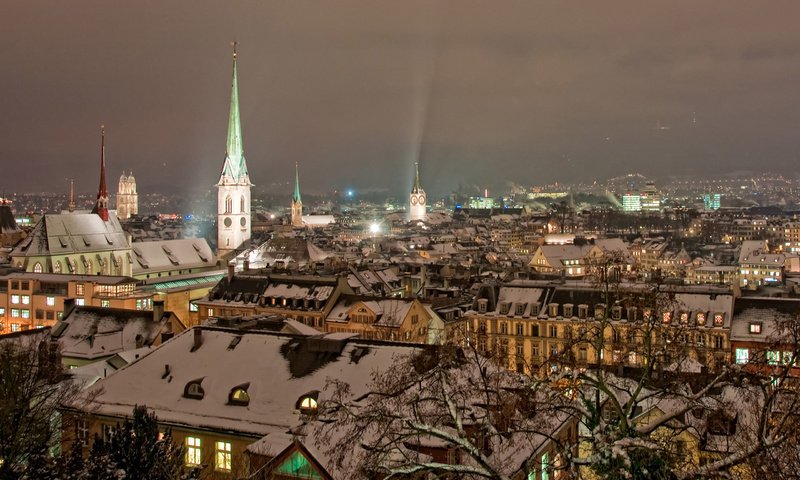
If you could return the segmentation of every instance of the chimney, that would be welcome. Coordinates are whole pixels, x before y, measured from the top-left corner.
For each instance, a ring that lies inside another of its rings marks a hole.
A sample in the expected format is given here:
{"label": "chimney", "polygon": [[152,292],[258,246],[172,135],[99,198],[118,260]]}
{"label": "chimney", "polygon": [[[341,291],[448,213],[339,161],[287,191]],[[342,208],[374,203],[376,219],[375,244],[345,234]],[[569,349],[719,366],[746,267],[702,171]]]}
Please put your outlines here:
{"label": "chimney", "polygon": [[202,329],[198,327],[194,327],[193,330],[193,345],[191,349],[191,352],[193,352],[200,348],[202,344]]}
{"label": "chimney", "polygon": [[165,312],[164,300],[154,300],[152,309],[153,313],[153,321],[157,323],[161,320]]}
{"label": "chimney", "polygon": [[62,318],[66,318],[72,311],[75,307],[75,299],[73,298],[65,298],[63,304],[63,313]]}
{"label": "chimney", "polygon": [[228,267],[227,278],[229,283],[231,282],[234,276],[235,272],[235,264],[234,262],[230,262],[228,263]]}

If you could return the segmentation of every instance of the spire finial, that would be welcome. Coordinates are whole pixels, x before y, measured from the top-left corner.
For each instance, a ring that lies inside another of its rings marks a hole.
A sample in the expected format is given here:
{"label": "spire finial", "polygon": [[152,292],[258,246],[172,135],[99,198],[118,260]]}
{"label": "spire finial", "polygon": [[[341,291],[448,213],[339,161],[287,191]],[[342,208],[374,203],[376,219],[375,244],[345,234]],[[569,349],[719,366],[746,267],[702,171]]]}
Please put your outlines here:
{"label": "spire finial", "polygon": [[233,56],[234,60],[236,59],[237,55],[237,51],[238,41],[234,40],[235,41],[231,42],[231,46],[233,47]]}

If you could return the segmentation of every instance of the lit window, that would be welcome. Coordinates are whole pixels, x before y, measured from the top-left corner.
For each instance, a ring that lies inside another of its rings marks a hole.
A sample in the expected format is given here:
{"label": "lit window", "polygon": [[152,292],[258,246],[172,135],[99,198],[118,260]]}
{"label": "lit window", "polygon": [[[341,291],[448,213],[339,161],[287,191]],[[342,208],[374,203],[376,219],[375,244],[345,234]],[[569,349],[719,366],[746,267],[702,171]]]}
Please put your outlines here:
{"label": "lit window", "polygon": [[214,309],[212,308],[208,308],[207,310],[207,314],[209,317],[214,315]]}
{"label": "lit window", "polygon": [[111,301],[103,299],[105,300],[101,300],[101,307],[105,307],[106,308],[110,307],[110,302]]}
{"label": "lit window", "polygon": [[30,303],[30,296],[28,295],[22,295],[21,298],[21,303],[25,305],[29,305]]}
{"label": "lit window", "polygon": [[216,456],[215,469],[225,471],[230,471],[232,462],[231,457],[231,445],[229,442],[225,442],[218,441],[216,444]]}
{"label": "lit window", "polygon": [[189,305],[189,311],[192,312],[198,312],[199,310],[199,309],[196,303],[192,302],[190,302]]}
{"label": "lit window", "polygon": [[301,404],[301,408],[304,409],[312,409],[312,410],[317,408],[317,402],[313,398],[307,397],[302,400]]}
{"label": "lit window", "polygon": [[79,282],[76,286],[76,295],[81,296],[83,296],[85,293],[85,289],[84,284],[80,283]]}
{"label": "lit window", "polygon": [[34,265],[33,270],[34,273],[42,273],[43,269],[42,264],[38,262],[37,261]]}
{"label": "lit window", "polygon": [[0,308],[0,316],[5,316],[6,313],[5,309],[6,310],[5,308],[1,307]]}
{"label": "lit window", "polygon": [[30,317],[30,310],[26,309],[22,309],[21,312],[21,317],[24,319],[29,319]]}
{"label": "lit window", "polygon": [[79,299],[76,299],[75,304],[78,306],[84,306],[85,304],[85,299],[81,298],[77,298]]}
{"label": "lit window", "polygon": [[706,318],[705,313],[698,313],[696,318],[698,326],[699,325],[704,325],[706,321]]}
{"label": "lit window", "polygon": [[749,324],[749,333],[754,334],[760,334],[762,330],[762,323],[758,322],[753,322]]}
{"label": "lit window", "polygon": [[722,326],[724,318],[722,313],[716,313],[714,316],[714,326]]}
{"label": "lit window", "polygon": [[11,330],[12,332],[16,332],[20,331],[21,327],[21,325],[17,323],[12,323],[11,326]]}
{"label": "lit window", "polygon": [[665,324],[669,324],[671,320],[671,312],[664,312],[662,315],[662,322]]}
{"label": "lit window", "polygon": [[735,360],[737,364],[744,364],[748,363],[749,359],[749,350],[745,348],[737,348],[735,352]]}
{"label": "lit window", "polygon": [[47,296],[46,299],[46,305],[49,306],[55,306],[55,297],[51,296]]}
{"label": "lit window", "polygon": [[20,302],[20,295],[14,294],[12,294],[11,297],[11,303],[14,304],[19,304]]}
{"label": "lit window", "polygon": [[11,317],[14,318],[19,318],[20,316],[20,310],[18,309],[11,309]]}
{"label": "lit window", "polygon": [[248,405],[250,399],[247,390],[249,386],[249,383],[237,386],[232,389],[229,395],[229,399],[228,403],[235,405]]}
{"label": "lit window", "polygon": [[186,444],[187,448],[186,453],[186,465],[192,466],[196,466],[201,464],[202,451],[201,446],[201,439],[196,437],[186,437]]}
{"label": "lit window", "polygon": [[778,364],[780,360],[781,354],[779,351],[767,351],[766,354],[766,359],[768,364],[772,365],[776,365]]}

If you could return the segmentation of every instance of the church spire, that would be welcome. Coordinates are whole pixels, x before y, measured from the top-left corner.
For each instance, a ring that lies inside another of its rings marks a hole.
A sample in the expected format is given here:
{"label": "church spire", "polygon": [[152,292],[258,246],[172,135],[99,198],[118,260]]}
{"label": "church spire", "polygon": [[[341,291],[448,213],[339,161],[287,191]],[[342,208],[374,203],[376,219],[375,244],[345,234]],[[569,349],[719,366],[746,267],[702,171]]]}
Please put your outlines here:
{"label": "church spire", "polygon": [[104,221],[108,221],[108,196],[105,178],[105,154],[104,145],[105,133],[104,126],[101,126],[101,154],[100,177],[100,181],[97,199],[95,206],[92,212],[98,214]]}
{"label": "church spire", "polygon": [[418,162],[415,162],[415,182],[412,191],[412,193],[418,193],[422,190],[420,182],[419,171],[419,166]]}
{"label": "church spire", "polygon": [[247,180],[248,174],[246,163],[243,151],[242,131],[240,117],[238,93],[237,54],[237,42],[233,42],[233,65],[231,94],[228,129],[226,148],[226,157],[222,174],[223,177],[228,176],[235,182],[239,182],[243,180]]}
{"label": "church spire", "polygon": [[72,178],[70,181],[70,191],[69,198],[68,211],[70,212],[74,212],[75,208],[74,193],[74,181]]}
{"label": "church spire", "polygon": [[301,201],[301,197],[299,183],[299,175],[298,164],[296,161],[295,184],[294,188],[293,201],[295,202],[299,202]]}

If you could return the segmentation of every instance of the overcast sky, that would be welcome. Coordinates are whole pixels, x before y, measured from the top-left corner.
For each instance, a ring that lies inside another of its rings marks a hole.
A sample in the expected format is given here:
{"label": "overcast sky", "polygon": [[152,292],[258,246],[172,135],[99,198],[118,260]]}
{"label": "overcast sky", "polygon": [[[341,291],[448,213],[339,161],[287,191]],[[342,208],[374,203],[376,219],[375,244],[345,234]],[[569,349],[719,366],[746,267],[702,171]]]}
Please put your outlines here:
{"label": "overcast sky", "polygon": [[413,163],[419,156],[424,188],[432,195],[445,194],[459,185],[496,188],[509,184],[599,180],[633,171],[660,178],[673,174],[768,170],[794,174],[800,162],[800,2],[704,1],[669,2],[401,1],[110,1],[5,1],[0,8],[0,187],[9,191],[66,191],[71,177],[80,191],[96,190],[100,123],[107,126],[107,164],[113,189],[122,170],[133,170],[140,191],[195,191],[216,184],[224,155],[231,76],[231,39],[239,40],[239,82],[245,152],[253,182],[263,187],[291,181],[294,163],[299,161],[302,189],[310,194],[351,188],[405,193],[411,187]]}

